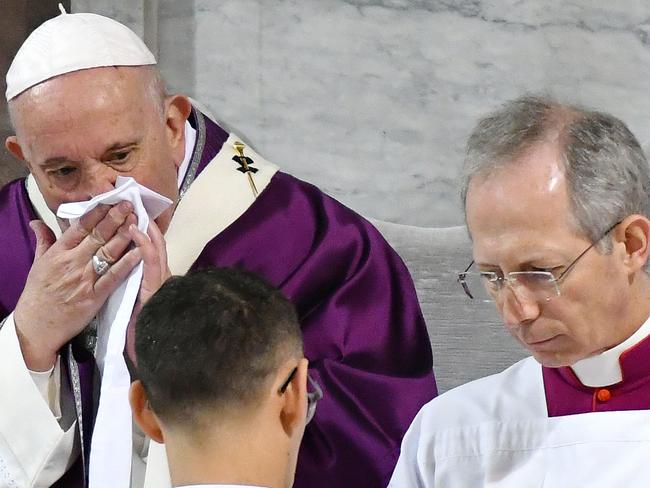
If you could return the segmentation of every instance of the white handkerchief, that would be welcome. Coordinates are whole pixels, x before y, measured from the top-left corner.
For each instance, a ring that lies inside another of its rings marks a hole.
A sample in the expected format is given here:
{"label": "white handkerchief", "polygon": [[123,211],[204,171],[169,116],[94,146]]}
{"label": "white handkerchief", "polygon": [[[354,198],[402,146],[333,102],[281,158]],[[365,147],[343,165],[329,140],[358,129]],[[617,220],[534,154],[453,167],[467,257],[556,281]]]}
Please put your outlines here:
{"label": "white handkerchief", "polygon": [[[117,176],[115,184],[115,189],[95,197],[88,201],[67,203],[61,205],[57,210],[57,217],[74,220],[89,212],[100,204],[108,204],[113,205],[126,200],[134,204],[136,215],[140,218],[140,211],[144,210],[150,219],[155,219],[173,203],[170,199],[159,194],[139,184],[131,177]],[[142,228],[140,220],[138,227],[142,232],[146,232],[146,226]]]}
{"label": "white handkerchief", "polygon": [[[142,262],[132,270],[127,279],[115,290],[99,313],[98,339],[96,357],[101,376],[100,401],[93,433],[89,468],[90,488],[130,486],[130,478],[132,451],[132,423],[128,397],[130,378],[123,356],[127,327],[137,298],[142,276]],[[57,211],[57,217],[76,220],[100,204],[114,205],[122,201],[132,202],[138,221],[138,229],[146,233],[150,219],[154,219],[172,204],[171,200],[148,189],[129,177],[117,177],[115,189],[84,202],[65,203]]]}

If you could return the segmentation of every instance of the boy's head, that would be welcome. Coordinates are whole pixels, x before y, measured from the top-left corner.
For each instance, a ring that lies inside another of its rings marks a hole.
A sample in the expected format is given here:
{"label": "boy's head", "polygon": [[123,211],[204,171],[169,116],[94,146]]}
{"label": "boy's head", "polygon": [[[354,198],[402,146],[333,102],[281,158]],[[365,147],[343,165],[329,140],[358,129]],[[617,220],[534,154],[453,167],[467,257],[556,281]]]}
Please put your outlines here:
{"label": "boy's head", "polygon": [[[210,268],[171,278],[142,309],[137,320],[135,343],[138,377],[131,388],[130,398],[136,421],[152,439],[165,443],[174,482],[205,482],[246,481],[242,479],[210,479],[189,477],[185,469],[201,456],[236,455],[239,442],[277,450],[278,459],[284,459],[287,480],[291,485],[299,445],[307,416],[307,361],[303,355],[301,332],[293,306],[280,292],[253,274],[233,269]],[[255,456],[249,445],[243,451]],[[230,466],[237,466],[237,461],[230,460]]]}

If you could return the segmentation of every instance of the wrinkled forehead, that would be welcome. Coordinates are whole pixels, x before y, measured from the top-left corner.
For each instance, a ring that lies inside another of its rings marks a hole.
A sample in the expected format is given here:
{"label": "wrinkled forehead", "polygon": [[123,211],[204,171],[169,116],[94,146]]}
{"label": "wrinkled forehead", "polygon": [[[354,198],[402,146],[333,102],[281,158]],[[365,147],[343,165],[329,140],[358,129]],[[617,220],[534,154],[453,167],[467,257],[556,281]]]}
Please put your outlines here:
{"label": "wrinkled forehead", "polygon": [[479,175],[472,179],[469,185],[466,200],[466,223],[475,246],[492,245],[507,238],[512,242],[517,242],[523,239],[545,241],[546,239],[575,234],[567,184],[561,161],[555,146],[541,146],[525,155],[519,160],[487,175]]}
{"label": "wrinkled forehead", "polygon": [[143,90],[142,77],[132,69],[101,68],[67,74],[47,81],[29,90],[13,101],[14,125],[17,137],[25,158],[35,165],[55,157],[76,160],[86,157],[98,157],[110,147],[144,141],[147,134],[164,131],[164,123],[159,110]]}
{"label": "wrinkled forehead", "polygon": [[38,127],[49,124],[64,130],[78,124],[90,122],[100,116],[106,117],[111,112],[116,116],[120,113],[126,114],[146,110],[152,97],[147,96],[150,80],[150,70],[145,67],[104,67],[77,71],[58,76],[45,81],[25,91],[9,103],[11,117],[18,136],[25,136],[33,132],[39,132]]}

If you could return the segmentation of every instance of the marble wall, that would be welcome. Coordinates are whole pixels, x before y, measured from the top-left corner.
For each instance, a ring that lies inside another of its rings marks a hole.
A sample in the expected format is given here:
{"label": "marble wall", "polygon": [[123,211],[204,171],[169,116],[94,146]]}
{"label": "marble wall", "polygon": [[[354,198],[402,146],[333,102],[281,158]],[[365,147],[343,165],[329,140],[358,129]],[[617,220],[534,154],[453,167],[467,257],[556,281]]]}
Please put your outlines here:
{"label": "marble wall", "polygon": [[142,0],[136,1],[72,0],[73,10],[106,13],[130,24],[140,34],[155,32],[154,46],[170,86],[194,96],[265,155],[287,171],[316,184],[364,215],[401,223],[425,226],[444,226],[462,223],[456,181],[463,156],[464,140],[478,117],[502,102],[528,91],[540,91],[614,113],[627,122],[646,148],[650,148],[650,98],[645,95],[650,73],[650,3],[642,0],[498,0],[190,0]]}

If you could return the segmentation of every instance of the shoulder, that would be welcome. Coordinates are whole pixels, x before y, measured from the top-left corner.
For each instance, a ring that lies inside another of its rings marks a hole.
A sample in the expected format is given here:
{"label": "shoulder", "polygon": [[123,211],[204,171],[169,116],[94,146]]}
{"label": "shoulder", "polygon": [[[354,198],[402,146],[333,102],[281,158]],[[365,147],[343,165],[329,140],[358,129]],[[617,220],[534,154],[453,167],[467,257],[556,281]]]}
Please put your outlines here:
{"label": "shoulder", "polygon": [[[526,358],[500,373],[470,382],[444,393],[431,401],[422,408],[407,431],[401,446],[401,454],[389,486],[438,486],[436,471],[437,463],[440,457],[450,456],[457,459],[474,458],[480,450],[484,431],[496,426],[525,421],[545,416],[545,399],[540,365],[532,358]],[[465,473],[454,473],[456,479]],[[474,464],[465,466],[472,469]]]}
{"label": "shoulder", "polygon": [[8,183],[0,189],[0,213],[5,213],[10,210],[15,210],[17,205],[24,205],[28,202],[28,198],[25,186],[25,178],[19,178]]}
{"label": "shoulder", "polygon": [[20,178],[9,183],[0,189],[0,221],[2,221],[5,233],[16,228],[24,227],[26,223],[37,217],[31,205],[25,184],[25,178]]}
{"label": "shoulder", "polygon": [[266,191],[270,191],[274,198],[282,198],[291,197],[291,203],[302,209],[306,216],[313,218],[304,220],[337,225],[327,225],[327,230],[336,232],[338,234],[365,235],[374,240],[366,243],[373,244],[375,239],[379,239],[385,245],[385,241],[374,225],[365,218],[328,194],[315,185],[282,171],[278,171]]}
{"label": "shoulder", "polygon": [[524,419],[546,415],[546,406],[541,367],[533,358],[529,357],[522,360],[500,373],[476,380],[460,386],[442,394],[424,406],[418,415],[417,421],[428,431],[433,432],[446,429],[503,420]]}
{"label": "shoulder", "polygon": [[35,240],[34,235],[28,225],[36,216],[29,200],[23,178],[12,182],[0,189],[0,225],[2,229],[0,233],[0,275],[3,279],[0,283],[0,317],[14,308],[25,282],[34,257]]}

